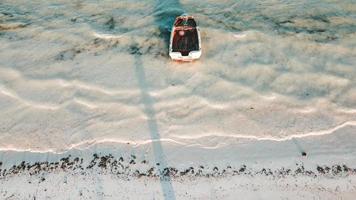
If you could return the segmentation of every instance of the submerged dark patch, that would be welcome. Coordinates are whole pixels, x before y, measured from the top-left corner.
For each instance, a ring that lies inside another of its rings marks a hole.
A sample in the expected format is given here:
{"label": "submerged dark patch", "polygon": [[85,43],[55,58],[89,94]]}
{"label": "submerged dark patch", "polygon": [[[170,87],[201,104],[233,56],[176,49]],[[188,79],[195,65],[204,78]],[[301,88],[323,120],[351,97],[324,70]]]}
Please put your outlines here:
{"label": "submerged dark patch", "polygon": [[129,47],[129,50],[130,54],[135,55],[142,55],[141,50],[141,48],[136,44],[132,45]]}
{"label": "submerged dark patch", "polygon": [[110,18],[105,24],[108,29],[111,30],[115,28],[115,21],[113,17],[110,17]]}

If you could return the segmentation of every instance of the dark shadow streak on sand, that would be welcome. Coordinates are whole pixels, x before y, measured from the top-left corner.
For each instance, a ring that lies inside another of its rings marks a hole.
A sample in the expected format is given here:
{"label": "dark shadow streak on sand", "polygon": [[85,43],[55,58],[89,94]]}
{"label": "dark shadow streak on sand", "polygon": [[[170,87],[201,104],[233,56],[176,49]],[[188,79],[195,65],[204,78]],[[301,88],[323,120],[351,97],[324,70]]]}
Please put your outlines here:
{"label": "dark shadow streak on sand", "polygon": [[[162,172],[167,166],[168,168],[162,145],[160,139],[160,135],[156,117],[155,111],[153,107],[154,103],[152,98],[149,93],[148,88],[148,82],[146,81],[146,77],[143,65],[141,60],[140,55],[135,55],[135,71],[138,82],[141,92],[141,101],[144,107],[144,113],[146,113],[148,126],[152,141],[153,151],[156,163],[159,163],[159,168],[160,172]],[[161,173],[160,173],[160,181],[164,198],[164,199],[169,200],[175,200],[175,196],[170,176],[165,176]]]}
{"label": "dark shadow streak on sand", "polygon": [[293,138],[292,141],[296,146],[296,147],[300,153],[304,156],[306,155],[306,154],[299,142],[298,142],[296,138]]}
{"label": "dark shadow streak on sand", "polygon": [[[140,57],[141,54],[135,54],[135,71],[136,75],[141,92],[141,99],[144,106],[144,111],[148,119],[148,126],[151,136],[155,160],[158,163],[160,163],[159,168],[161,172],[167,167],[167,162],[160,139],[161,139],[157,122],[156,115],[154,108],[154,102],[152,98],[149,93],[149,85],[146,79],[145,70],[142,61]],[[164,51],[168,53],[169,41],[171,28],[176,17],[184,13],[184,11],[179,1],[180,0],[157,0],[154,11],[155,22],[158,28],[159,28],[160,36],[165,41],[165,47]],[[164,199],[169,200],[176,200],[175,195],[170,176],[165,176],[161,173],[160,180],[163,193]]]}

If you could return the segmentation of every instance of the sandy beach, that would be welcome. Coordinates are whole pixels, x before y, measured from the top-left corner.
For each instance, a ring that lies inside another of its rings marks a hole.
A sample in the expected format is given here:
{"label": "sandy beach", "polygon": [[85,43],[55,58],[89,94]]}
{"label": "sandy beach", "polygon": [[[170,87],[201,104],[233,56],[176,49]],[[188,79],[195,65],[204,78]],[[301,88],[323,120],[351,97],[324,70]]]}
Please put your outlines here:
{"label": "sandy beach", "polygon": [[[123,0],[115,1],[75,0],[37,1],[1,0],[0,5],[0,199],[235,199],[239,197],[246,199],[352,199],[356,194],[356,12],[356,4],[352,0],[252,1],[238,0],[210,1],[196,0]],[[202,56],[195,62],[173,62],[168,55],[169,35],[175,17],[187,12],[195,17],[201,30]]]}

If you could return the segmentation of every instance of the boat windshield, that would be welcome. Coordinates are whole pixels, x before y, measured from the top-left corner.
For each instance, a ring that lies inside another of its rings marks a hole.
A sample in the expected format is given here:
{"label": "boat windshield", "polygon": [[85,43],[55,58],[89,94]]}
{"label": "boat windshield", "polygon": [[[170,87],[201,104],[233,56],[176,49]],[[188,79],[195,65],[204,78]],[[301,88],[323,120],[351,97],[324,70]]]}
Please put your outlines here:
{"label": "boat windshield", "polygon": [[184,26],[195,27],[197,26],[195,20],[192,18],[180,18],[178,19],[177,19],[174,25],[174,26],[178,27],[179,26]]}

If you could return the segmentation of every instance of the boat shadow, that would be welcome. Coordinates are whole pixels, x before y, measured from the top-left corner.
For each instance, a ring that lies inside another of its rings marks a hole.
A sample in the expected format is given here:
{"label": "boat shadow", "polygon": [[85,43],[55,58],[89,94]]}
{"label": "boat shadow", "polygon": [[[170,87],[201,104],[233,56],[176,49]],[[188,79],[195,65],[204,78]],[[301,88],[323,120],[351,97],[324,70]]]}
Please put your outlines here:
{"label": "boat shadow", "polygon": [[179,0],[157,0],[156,3],[154,11],[154,17],[156,26],[159,28],[159,35],[164,41],[165,45],[165,49],[164,49],[168,56],[168,51],[170,40],[170,35],[173,24],[176,18],[177,17],[185,13],[185,12]]}

